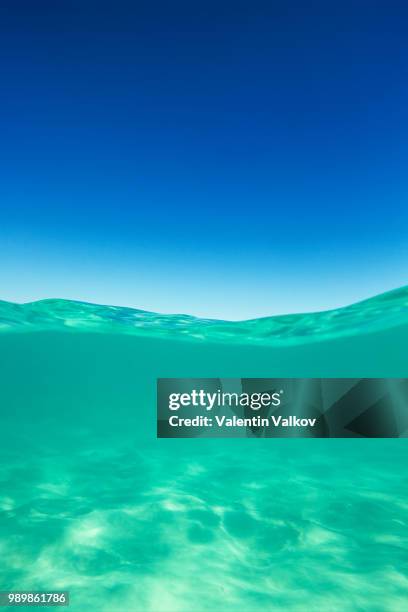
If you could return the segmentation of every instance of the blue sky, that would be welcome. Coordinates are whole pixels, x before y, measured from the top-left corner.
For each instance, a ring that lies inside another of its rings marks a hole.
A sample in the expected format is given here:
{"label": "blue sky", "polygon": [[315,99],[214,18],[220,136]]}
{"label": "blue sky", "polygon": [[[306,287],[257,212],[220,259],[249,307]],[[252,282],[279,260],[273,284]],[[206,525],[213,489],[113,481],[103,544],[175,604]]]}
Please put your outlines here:
{"label": "blue sky", "polygon": [[406,9],[403,2],[190,2],[13,2],[0,3],[0,65],[3,89],[0,104],[0,208],[0,298],[22,302],[47,297],[70,298],[154,310],[233,319],[328,308],[346,304],[407,283],[408,246],[407,168]]}

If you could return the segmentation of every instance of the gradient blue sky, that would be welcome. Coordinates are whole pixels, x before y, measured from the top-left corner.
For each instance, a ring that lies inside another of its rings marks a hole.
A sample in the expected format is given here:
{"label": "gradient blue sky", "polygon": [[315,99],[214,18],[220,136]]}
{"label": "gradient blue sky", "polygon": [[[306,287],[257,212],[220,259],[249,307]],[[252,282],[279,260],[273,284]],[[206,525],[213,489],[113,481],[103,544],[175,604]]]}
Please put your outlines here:
{"label": "gradient blue sky", "polygon": [[0,298],[21,302],[47,297],[62,297],[155,310],[235,319],[340,306],[407,283],[408,245],[407,166],[407,4],[390,0],[340,2],[268,1],[145,2],[33,1],[5,0],[0,7],[1,132],[0,231]]}

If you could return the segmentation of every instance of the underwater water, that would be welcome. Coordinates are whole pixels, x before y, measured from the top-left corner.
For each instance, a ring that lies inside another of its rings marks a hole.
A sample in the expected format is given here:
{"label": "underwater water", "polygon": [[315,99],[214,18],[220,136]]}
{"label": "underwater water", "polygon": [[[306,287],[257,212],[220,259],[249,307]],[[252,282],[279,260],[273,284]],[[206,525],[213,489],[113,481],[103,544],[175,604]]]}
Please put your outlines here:
{"label": "underwater water", "polygon": [[70,610],[174,611],[353,610],[406,610],[408,593],[408,447],[406,439],[156,439],[156,377],[408,377],[408,289],[402,289],[350,307],[326,313],[271,318],[239,323],[207,321],[177,315],[162,315],[53,299],[26,305],[0,304],[0,590],[70,590]]}

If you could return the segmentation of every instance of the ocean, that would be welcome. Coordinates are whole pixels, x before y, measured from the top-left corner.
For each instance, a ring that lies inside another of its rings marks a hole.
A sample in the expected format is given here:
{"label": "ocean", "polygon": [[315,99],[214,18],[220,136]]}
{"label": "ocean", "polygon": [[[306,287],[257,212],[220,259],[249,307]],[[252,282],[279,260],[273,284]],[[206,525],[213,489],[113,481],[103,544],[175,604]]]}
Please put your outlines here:
{"label": "ocean", "polygon": [[344,309],[307,315],[291,315],[241,322],[201,320],[183,315],[159,315],[128,309],[52,299],[25,305],[0,302],[0,590],[69,590],[71,610],[174,612],[294,610],[405,611],[408,597],[408,446],[405,439],[156,439],[156,378],[161,377],[199,378],[206,377],[408,377],[408,289],[404,288]]}

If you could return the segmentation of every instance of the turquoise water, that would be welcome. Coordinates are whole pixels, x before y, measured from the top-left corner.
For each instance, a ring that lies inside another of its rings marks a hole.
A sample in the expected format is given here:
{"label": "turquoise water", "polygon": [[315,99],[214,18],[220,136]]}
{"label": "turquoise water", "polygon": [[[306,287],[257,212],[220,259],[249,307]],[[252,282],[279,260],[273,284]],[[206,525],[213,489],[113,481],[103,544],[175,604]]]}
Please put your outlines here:
{"label": "turquoise water", "polygon": [[71,591],[71,610],[201,611],[314,610],[405,610],[408,594],[408,488],[406,440],[332,439],[290,439],[156,440],[155,378],[166,377],[407,377],[408,291],[403,289],[342,310],[240,323],[215,322],[72,302],[50,300],[22,306],[1,304],[0,363],[0,589],[62,589]]}
{"label": "turquoise water", "polygon": [[408,287],[404,287],[346,307],[322,312],[277,316],[236,322],[198,318],[186,315],[168,315],[121,307],[97,305],[88,303],[53,299],[24,304],[17,304],[0,301],[0,331],[8,332],[50,330],[81,331],[104,333],[121,333],[149,337],[235,344],[271,346],[297,345],[301,343],[353,336],[395,328],[408,323]]}

